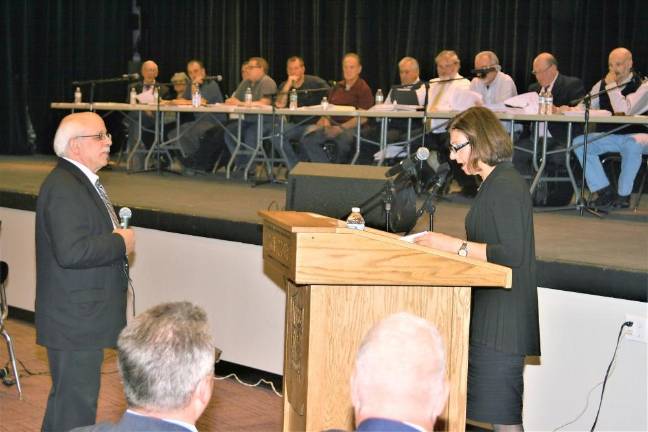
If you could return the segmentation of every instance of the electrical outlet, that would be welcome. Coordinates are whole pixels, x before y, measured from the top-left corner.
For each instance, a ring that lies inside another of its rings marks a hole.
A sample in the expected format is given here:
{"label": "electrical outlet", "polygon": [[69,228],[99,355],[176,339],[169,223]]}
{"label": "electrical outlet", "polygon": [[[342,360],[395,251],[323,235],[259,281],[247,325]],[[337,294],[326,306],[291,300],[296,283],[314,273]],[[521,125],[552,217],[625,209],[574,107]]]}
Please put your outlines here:
{"label": "electrical outlet", "polygon": [[648,335],[646,327],[647,323],[647,318],[635,315],[626,315],[625,320],[633,322],[633,327],[626,327],[624,333],[627,339],[641,342],[648,343]]}

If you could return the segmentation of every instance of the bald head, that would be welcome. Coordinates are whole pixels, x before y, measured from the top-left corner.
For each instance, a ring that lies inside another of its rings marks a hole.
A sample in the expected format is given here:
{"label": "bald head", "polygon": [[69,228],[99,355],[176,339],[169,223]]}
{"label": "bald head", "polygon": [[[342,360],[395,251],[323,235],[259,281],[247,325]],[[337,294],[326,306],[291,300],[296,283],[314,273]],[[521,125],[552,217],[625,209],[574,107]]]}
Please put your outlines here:
{"label": "bald head", "polygon": [[543,87],[550,86],[558,74],[558,64],[556,58],[551,53],[543,52],[536,57],[533,62],[533,70],[532,72],[535,76],[538,83]]}
{"label": "bald head", "polygon": [[91,112],[72,113],[63,118],[56,132],[54,139],[54,150],[57,156],[62,157],[66,157],[81,163],[90,169],[91,171],[96,172],[108,163],[109,151],[112,142],[107,132],[103,119],[95,113]]}
{"label": "bald head", "polygon": [[379,417],[414,423],[428,430],[432,430],[437,417],[445,406],[448,393],[443,342],[436,328],[426,320],[408,313],[399,313],[387,317],[372,328],[365,337],[359,349],[351,382],[351,390],[357,425],[366,418]]}
{"label": "bald head", "polygon": [[144,83],[150,84],[154,82],[158,75],[158,67],[155,62],[151,60],[147,60],[142,64],[141,69],[141,75]]}
{"label": "bald head", "polygon": [[620,47],[611,51],[608,58],[608,65],[610,73],[614,74],[616,83],[621,83],[631,76],[633,64],[632,54],[627,48]]}

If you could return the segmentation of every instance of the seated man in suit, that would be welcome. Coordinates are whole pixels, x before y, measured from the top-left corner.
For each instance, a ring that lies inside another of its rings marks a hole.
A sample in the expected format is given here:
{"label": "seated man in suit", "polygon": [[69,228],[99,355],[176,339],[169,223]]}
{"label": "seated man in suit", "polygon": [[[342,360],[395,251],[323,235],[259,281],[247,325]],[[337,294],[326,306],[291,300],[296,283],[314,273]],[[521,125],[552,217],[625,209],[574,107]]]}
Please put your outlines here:
{"label": "seated man in suit", "polygon": [[[635,178],[640,168],[643,153],[648,150],[646,135],[648,131],[643,125],[628,126],[617,133],[594,140],[588,144],[586,178],[590,192],[599,194],[593,204],[596,208],[626,208],[630,206],[630,198]],[[624,47],[613,49],[609,55],[609,72],[592,87],[591,95],[607,89],[607,92],[592,100],[591,105],[592,109],[603,109],[615,113],[622,113],[626,115],[645,114],[648,110],[648,81],[642,84],[640,75],[633,71],[632,53]],[[612,188],[598,156],[609,152],[618,152],[621,156],[621,170],[619,175],[617,191]],[[594,139],[602,133],[618,126],[617,124],[596,124],[597,133],[588,135],[590,140]],[[582,165],[584,150],[583,146],[578,146],[574,151]],[[584,142],[584,136],[579,136],[573,141],[574,147]]]}
{"label": "seated man in suit", "polygon": [[[551,109],[554,113],[564,110],[564,106],[575,106],[574,101],[583,96],[585,92],[582,81],[578,78],[565,75],[559,72],[557,59],[551,53],[543,52],[534,59],[532,72],[537,81],[528,87],[528,92],[551,92],[553,99],[553,105]],[[560,122],[550,122],[546,131],[543,124],[538,123],[538,139],[541,140],[543,136],[547,135],[547,150],[553,150],[561,146],[566,146],[568,124]],[[545,170],[545,174],[566,175],[565,156],[562,152],[547,156],[547,166]],[[513,157],[514,165],[522,175],[529,175],[533,174],[531,153],[522,151],[515,151]],[[549,191],[549,195],[557,193],[556,200],[550,204],[558,205],[568,204],[572,194],[571,186],[566,182]],[[519,140],[516,146],[529,150],[533,150],[533,143],[530,137]],[[573,136],[583,132],[581,127],[575,123],[572,130]]]}
{"label": "seated man in suit", "polygon": [[105,423],[74,429],[75,432],[124,431],[196,431],[195,423],[207,406],[212,394],[215,357],[215,347],[209,328],[205,310],[188,302],[160,303],[139,315],[128,324],[120,334],[117,347],[119,372],[124,386],[128,409],[117,424]]}
{"label": "seated man in suit", "polygon": [[351,396],[354,409],[357,431],[432,431],[437,418],[445,407],[449,390],[446,376],[445,355],[442,339],[434,325],[422,318],[403,312],[385,318],[373,327],[366,335],[357,353],[355,367],[351,380]]}

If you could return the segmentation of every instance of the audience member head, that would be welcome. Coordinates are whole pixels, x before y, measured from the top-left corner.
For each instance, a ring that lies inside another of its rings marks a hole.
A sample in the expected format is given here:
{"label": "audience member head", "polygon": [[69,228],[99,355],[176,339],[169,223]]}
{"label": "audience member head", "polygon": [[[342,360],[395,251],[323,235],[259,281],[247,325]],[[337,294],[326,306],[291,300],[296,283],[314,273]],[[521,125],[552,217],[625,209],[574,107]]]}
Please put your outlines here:
{"label": "audience member head", "polygon": [[187,73],[191,79],[192,83],[202,84],[203,81],[206,75],[206,71],[204,65],[202,61],[195,59],[191,59],[187,64]]}
{"label": "audience member head", "polygon": [[267,62],[264,58],[260,57],[251,57],[248,61],[247,69],[248,79],[253,82],[256,82],[263,78],[263,76],[267,73],[269,66]]}
{"label": "audience member head", "polygon": [[117,345],[119,370],[123,383],[127,402],[130,409],[144,415],[171,420],[179,420],[194,424],[207,406],[212,395],[215,354],[215,346],[209,330],[206,313],[203,309],[188,302],[162,303],[151,308],[134,318],[120,334]]}
{"label": "audience member head", "polygon": [[558,64],[556,59],[551,53],[543,52],[536,57],[533,62],[533,68],[532,72],[541,87],[545,87],[550,86],[558,74]]}
{"label": "audience member head", "polygon": [[483,107],[472,107],[456,116],[450,123],[448,127],[450,134],[450,158],[458,163],[466,174],[475,175],[484,172],[485,168],[493,167],[501,162],[511,160],[513,151],[512,143],[510,137],[491,110]]}
{"label": "audience member head", "polygon": [[355,53],[347,53],[343,58],[342,63],[344,80],[347,85],[352,85],[358,80],[360,75],[362,71],[362,66],[361,59],[359,55]]}
{"label": "audience member head", "polygon": [[438,77],[443,80],[444,79],[451,79],[455,77],[458,73],[461,65],[460,60],[456,52],[452,50],[443,50],[436,56],[435,60],[437,71]]}
{"label": "audience member head", "polygon": [[287,59],[286,69],[288,77],[297,83],[301,83],[303,81],[305,73],[305,67],[304,62],[302,58],[298,56],[294,56]]}
{"label": "audience member head", "polygon": [[399,70],[400,81],[402,85],[406,85],[415,83],[419,78],[419,65],[417,60],[412,57],[406,56],[400,60],[398,64]]}
{"label": "audience member head", "polygon": [[356,425],[369,418],[385,418],[415,424],[431,432],[438,416],[445,407],[449,391],[447,382],[443,342],[435,326],[423,319],[408,313],[399,313],[390,316],[377,323],[364,337],[356,357],[355,367],[351,379],[351,397],[354,408]]}
{"label": "audience member head", "polygon": [[93,172],[96,172],[108,164],[109,158],[110,147],[112,143],[110,134],[108,134],[103,120],[100,116],[92,112],[83,112],[70,114],[63,118],[56,132],[54,139],[54,150],[57,156],[64,157],[74,160],[84,165]]}
{"label": "audience member head", "polygon": [[146,60],[141,66],[141,70],[140,70],[143,82],[146,84],[150,84],[154,83],[158,75],[158,67],[155,62],[151,60]]}
{"label": "audience member head", "polygon": [[177,72],[171,77],[171,82],[178,98],[182,96],[186,89],[187,84],[189,81],[189,77],[183,72]]}
{"label": "audience member head", "polygon": [[482,51],[475,56],[474,63],[474,69],[480,71],[478,70],[493,69],[485,74],[481,74],[479,77],[484,83],[486,85],[490,85],[495,79],[498,73],[501,68],[499,64],[499,59],[493,51]]}
{"label": "audience member head", "polygon": [[611,51],[609,55],[608,62],[609,71],[616,76],[615,80],[617,83],[621,83],[631,76],[633,64],[632,54],[627,48],[620,47]]}

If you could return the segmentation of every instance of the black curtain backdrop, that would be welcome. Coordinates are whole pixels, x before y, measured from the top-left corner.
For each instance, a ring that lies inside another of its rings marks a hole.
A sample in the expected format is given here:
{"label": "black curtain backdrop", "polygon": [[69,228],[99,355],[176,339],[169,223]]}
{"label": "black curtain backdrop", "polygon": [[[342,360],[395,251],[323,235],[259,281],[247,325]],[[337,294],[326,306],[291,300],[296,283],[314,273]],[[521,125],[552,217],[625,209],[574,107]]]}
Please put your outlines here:
{"label": "black curtain backdrop", "polygon": [[[648,8],[645,0],[393,0],[187,0],[179,1],[138,0],[142,15],[142,33],[139,48],[142,59],[154,59],[160,67],[160,81],[168,81],[174,72],[184,70],[187,59],[198,58],[204,61],[209,74],[222,74],[225,78],[221,85],[225,93],[231,93],[239,81],[240,64],[248,57],[260,55],[270,62],[270,74],[278,83],[285,78],[285,60],[294,54],[305,58],[307,72],[337,80],[341,77],[340,61],[345,52],[358,52],[363,58],[363,76],[373,89],[386,89],[398,80],[397,61],[405,55],[415,56],[420,62],[422,78],[435,77],[434,56],[442,49],[456,49],[462,61],[461,73],[468,77],[475,53],[489,48],[498,54],[504,71],[512,75],[521,93],[532,81],[531,62],[539,52],[548,51],[557,56],[561,73],[581,77],[588,89],[606,73],[608,51],[623,45],[633,51],[635,69],[647,73],[648,35]],[[0,153],[51,152],[51,141],[58,122],[64,113],[51,111],[48,103],[72,99],[71,80],[119,76],[126,71],[132,56],[132,31],[136,22],[131,14],[133,0],[48,0],[1,0],[3,25],[0,45],[3,67],[1,115],[7,122],[7,130],[0,142]],[[125,97],[124,85],[112,84],[96,88],[96,100],[122,101]],[[33,122],[37,138],[30,140],[27,118]]]}

